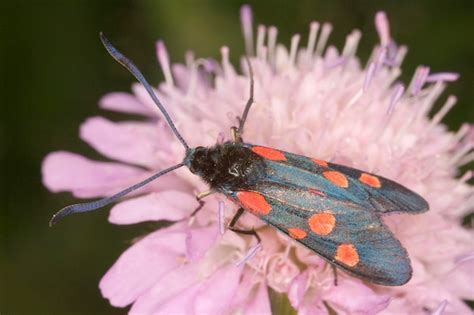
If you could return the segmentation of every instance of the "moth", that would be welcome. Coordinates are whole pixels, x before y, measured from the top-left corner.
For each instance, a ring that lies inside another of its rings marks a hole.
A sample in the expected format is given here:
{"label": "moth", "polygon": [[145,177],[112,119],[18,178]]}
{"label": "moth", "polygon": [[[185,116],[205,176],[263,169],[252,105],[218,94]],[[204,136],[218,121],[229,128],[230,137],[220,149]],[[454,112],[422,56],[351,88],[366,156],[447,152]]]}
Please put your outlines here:
{"label": "moth", "polygon": [[246,58],[249,69],[250,81],[250,95],[238,126],[231,128],[231,140],[208,147],[190,148],[177,129],[169,115],[138,68],[112,45],[101,32],[101,40],[110,55],[132,73],[145,88],[163,115],[171,129],[186,150],[183,161],[152,176],[110,197],[91,202],[72,205],[59,210],[50,220],[51,226],[67,215],[95,210],[111,203],[167,173],[184,166],[209,184],[210,191],[199,195],[199,199],[211,193],[221,193],[241,207],[229,224],[229,229],[239,233],[255,235],[260,242],[260,238],[254,230],[243,230],[235,227],[243,211],[248,211],[316,253],[331,264],[355,276],[379,285],[394,286],[404,285],[411,278],[412,270],[407,252],[381,220],[382,216],[396,212],[416,214],[429,210],[429,205],[420,195],[389,179],[360,170],[263,146],[246,143],[242,137],[246,120],[253,101],[253,76],[250,61]]}

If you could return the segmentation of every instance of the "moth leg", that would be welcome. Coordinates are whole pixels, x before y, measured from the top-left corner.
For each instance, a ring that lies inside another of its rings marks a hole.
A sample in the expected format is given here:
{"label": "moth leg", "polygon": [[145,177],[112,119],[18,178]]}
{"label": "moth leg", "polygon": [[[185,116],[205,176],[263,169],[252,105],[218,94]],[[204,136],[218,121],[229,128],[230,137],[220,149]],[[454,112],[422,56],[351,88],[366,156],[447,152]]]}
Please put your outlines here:
{"label": "moth leg", "polygon": [[210,190],[206,191],[204,191],[199,193],[196,195],[196,199],[199,201],[204,198],[214,193],[216,191]]}
{"label": "moth leg", "polygon": [[333,265],[331,263],[331,267],[333,271],[334,279],[334,286],[338,286],[337,268]]}
{"label": "moth leg", "polygon": [[229,228],[233,228],[237,222],[244,212],[245,211],[242,207],[240,208],[239,208],[234,216],[228,226]]}
{"label": "moth leg", "polygon": [[196,200],[197,200],[199,204],[197,208],[191,213],[190,218],[194,217],[203,207],[205,203],[202,199],[214,193],[214,191],[210,190],[196,194]]}
{"label": "moth leg", "polygon": [[250,80],[249,93],[249,99],[248,99],[241,118],[239,120],[239,127],[237,130],[239,137],[243,134],[243,130],[245,122],[247,118],[247,116],[252,104],[254,103],[254,80],[252,67],[250,62],[247,56],[245,56],[245,59],[248,66]]}
{"label": "moth leg", "polygon": [[240,136],[238,132],[237,127],[231,127],[231,138],[232,142],[242,142],[242,138]]}
{"label": "moth leg", "polygon": [[231,221],[228,226],[228,229],[236,233],[240,234],[251,235],[255,236],[259,244],[261,242],[261,238],[260,237],[256,231],[252,229],[253,230],[245,230],[239,229],[234,227],[239,219],[241,217],[245,210],[243,208],[239,208]]}
{"label": "moth leg", "polygon": [[254,103],[254,83],[253,72],[251,64],[247,56],[245,56],[245,59],[248,66],[249,72],[250,81],[249,92],[249,99],[248,99],[243,113],[241,117],[237,117],[237,118],[239,122],[239,127],[232,127],[231,130],[231,138],[233,142],[243,142],[242,136],[243,132],[244,125],[248,114],[252,104]]}
{"label": "moth leg", "polygon": [[194,209],[190,216],[190,218],[192,218],[202,209],[205,204],[205,202],[201,200],[197,199],[199,200],[197,200],[199,204],[196,209]]}

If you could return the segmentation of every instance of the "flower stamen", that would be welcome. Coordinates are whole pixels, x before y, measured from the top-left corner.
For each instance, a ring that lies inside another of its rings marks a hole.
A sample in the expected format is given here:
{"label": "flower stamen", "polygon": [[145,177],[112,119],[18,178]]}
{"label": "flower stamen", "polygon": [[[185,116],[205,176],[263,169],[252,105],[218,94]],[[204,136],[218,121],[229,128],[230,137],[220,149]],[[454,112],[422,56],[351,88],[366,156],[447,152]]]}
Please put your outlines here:
{"label": "flower stamen", "polygon": [[428,94],[425,98],[418,110],[415,114],[415,117],[418,118],[423,117],[425,114],[426,116],[436,101],[442,93],[446,87],[446,85],[440,81],[439,81],[434,84],[434,87],[430,90]]}
{"label": "flower stamen", "polygon": [[421,90],[423,86],[426,82],[427,76],[428,78],[430,68],[425,66],[419,66],[416,70],[411,83],[410,82],[410,86],[409,90],[413,96],[416,96]]}
{"label": "flower stamen", "polygon": [[396,57],[397,59],[398,49],[397,44],[392,40],[391,40],[387,48],[387,54],[384,64],[391,67],[395,67],[397,66]]}
{"label": "flower stamen", "polygon": [[306,51],[307,53],[308,58],[312,58],[313,57],[314,49],[316,44],[317,36],[320,25],[318,22],[314,21],[310,23],[310,30],[308,38],[307,49]]}
{"label": "flower stamen", "polygon": [[451,82],[455,81],[459,78],[459,74],[454,72],[443,72],[439,73],[435,73],[430,75],[426,78],[426,82],[439,82],[437,81]]}
{"label": "flower stamen", "polygon": [[379,71],[377,70],[385,63],[387,59],[388,49],[387,47],[381,47],[378,52],[376,63],[376,66],[375,71]]}
{"label": "flower stamen", "polygon": [[218,217],[219,233],[223,236],[226,230],[225,227],[224,212],[225,208],[224,207],[224,202],[220,200],[218,202]]}
{"label": "flower stamen", "polygon": [[470,251],[472,252],[469,252],[460,256],[455,259],[455,264],[458,265],[462,264],[466,262],[474,260],[474,251]]}
{"label": "flower stamen", "polygon": [[367,91],[371,81],[374,76],[376,65],[374,62],[371,62],[368,67],[368,68],[365,72],[365,74],[363,86],[363,92],[365,92]]}
{"label": "flower stamen", "polygon": [[298,47],[300,36],[299,34],[295,34],[294,36],[293,34],[291,41],[291,45],[289,59],[289,66],[294,66],[295,64]]}
{"label": "flower stamen", "polygon": [[457,98],[455,96],[451,95],[450,95],[445,103],[439,111],[434,116],[428,129],[431,129],[434,125],[438,124],[457,102]]}
{"label": "flower stamen", "polygon": [[220,48],[221,52],[222,58],[221,62],[223,67],[224,75],[226,76],[230,76],[233,72],[233,68],[230,62],[229,57],[229,48],[226,46],[224,46]]}
{"label": "flower stamen", "polygon": [[390,42],[390,29],[388,19],[385,13],[385,12],[380,11],[376,13],[375,20],[375,24],[380,40],[381,46],[384,47],[388,47],[388,46]]}
{"label": "flower stamen", "polygon": [[471,154],[467,154],[474,148],[474,142],[470,141],[468,141],[468,142],[464,144],[454,156],[450,159],[450,163],[454,165],[458,165],[459,166],[469,162],[469,159],[466,160],[466,157],[471,157]]}
{"label": "flower stamen", "polygon": [[391,116],[391,115],[393,112],[395,106],[399,101],[402,97],[405,89],[404,85],[400,83],[398,83],[395,88],[395,90],[390,100],[390,102],[387,111],[387,115]]}
{"label": "flower stamen", "polygon": [[273,70],[274,68],[275,70],[275,50],[277,37],[278,31],[276,27],[274,26],[270,26],[268,30],[268,59]]}
{"label": "flower stamen", "polygon": [[432,315],[443,315],[446,307],[447,307],[448,303],[448,301],[447,300],[443,300],[432,313]]}
{"label": "flower stamen", "polygon": [[351,107],[359,100],[363,93],[363,89],[359,89],[356,94],[352,97],[348,103],[347,107],[349,108]]}
{"label": "flower stamen", "polygon": [[458,166],[459,165],[465,165],[474,161],[474,152],[470,152],[472,153],[467,154],[459,160]]}
{"label": "flower stamen", "polygon": [[251,247],[250,248],[247,253],[236,265],[236,267],[239,267],[254,257],[259,249],[261,248],[261,244],[260,242],[255,245]]}
{"label": "flower stamen", "polygon": [[459,182],[462,184],[466,183],[468,181],[473,178],[474,172],[471,170],[467,171],[466,171],[463,176],[459,179]]}
{"label": "flower stamen", "polygon": [[247,56],[253,56],[254,52],[253,45],[253,38],[252,21],[253,19],[251,7],[247,5],[243,5],[240,11],[240,15],[242,31],[244,37],[246,52]]}
{"label": "flower stamen", "polygon": [[462,125],[454,136],[454,142],[459,142],[463,137],[469,133],[471,128],[469,124],[466,123]]}
{"label": "flower stamen", "polygon": [[258,28],[257,35],[256,54],[258,58],[263,60],[265,59],[264,50],[264,44],[266,32],[266,30],[265,26],[261,25],[259,25]]}
{"label": "flower stamen", "polygon": [[361,37],[361,32],[358,30],[354,30],[346,37],[346,41],[341,55],[347,58],[354,56],[357,50],[358,45]]}
{"label": "flower stamen", "polygon": [[408,50],[406,46],[400,46],[398,49],[397,53],[394,59],[395,66],[400,67],[408,51]]}
{"label": "flower stamen", "polygon": [[169,86],[173,86],[174,84],[172,73],[171,71],[169,55],[163,41],[159,40],[156,44],[156,51],[157,57],[163,72],[166,84]]}
{"label": "flower stamen", "polygon": [[330,34],[332,30],[332,25],[329,23],[324,23],[321,31],[319,40],[317,44],[316,50],[316,54],[317,56],[321,56],[323,52],[327,42]]}

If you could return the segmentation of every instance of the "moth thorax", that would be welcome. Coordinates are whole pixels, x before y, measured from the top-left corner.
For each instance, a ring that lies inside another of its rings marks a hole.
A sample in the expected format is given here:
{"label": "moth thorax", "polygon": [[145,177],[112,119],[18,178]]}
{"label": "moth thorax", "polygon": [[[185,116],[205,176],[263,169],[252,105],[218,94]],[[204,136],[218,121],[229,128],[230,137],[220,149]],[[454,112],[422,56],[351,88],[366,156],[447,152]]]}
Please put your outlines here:
{"label": "moth thorax", "polygon": [[194,174],[198,175],[204,180],[209,183],[211,187],[216,189],[246,184],[253,160],[255,159],[254,155],[248,149],[237,143],[228,142],[223,144],[218,144],[212,147],[200,147],[190,150],[184,162]]}

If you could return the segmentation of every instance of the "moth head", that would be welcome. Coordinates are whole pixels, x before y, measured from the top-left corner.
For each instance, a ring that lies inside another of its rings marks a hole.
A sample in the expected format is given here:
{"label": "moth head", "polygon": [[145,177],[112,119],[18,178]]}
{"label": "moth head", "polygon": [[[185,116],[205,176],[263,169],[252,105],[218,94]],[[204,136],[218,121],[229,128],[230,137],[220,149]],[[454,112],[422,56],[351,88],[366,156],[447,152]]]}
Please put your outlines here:
{"label": "moth head", "polygon": [[202,175],[215,166],[215,164],[213,160],[209,158],[209,148],[199,146],[195,148],[189,150],[185,158],[183,163],[189,168],[191,172],[197,175]]}

